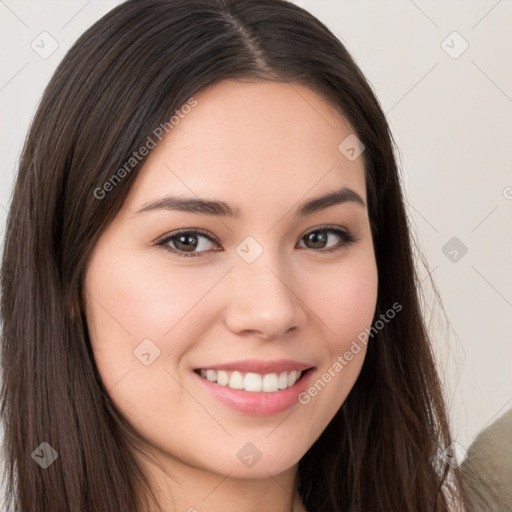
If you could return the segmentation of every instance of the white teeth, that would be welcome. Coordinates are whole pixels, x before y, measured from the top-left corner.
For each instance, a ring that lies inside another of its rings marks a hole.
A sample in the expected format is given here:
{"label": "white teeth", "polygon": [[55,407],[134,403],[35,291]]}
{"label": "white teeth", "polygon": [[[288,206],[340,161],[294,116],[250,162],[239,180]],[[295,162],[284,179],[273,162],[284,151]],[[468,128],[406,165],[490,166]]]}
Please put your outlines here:
{"label": "white teeth", "polygon": [[225,371],[220,370],[218,371],[217,372],[217,379],[216,379],[218,384],[225,386],[229,383],[229,376],[227,372]]}
{"label": "white teeth", "polygon": [[288,376],[288,387],[291,387],[296,381],[297,380],[300,373],[296,371],[291,371]]}
{"label": "white teeth", "polygon": [[300,377],[303,372],[295,370],[289,372],[271,373],[262,375],[257,373],[249,372],[244,374],[238,371],[227,371],[221,370],[201,369],[199,374],[203,377],[212,382],[216,382],[220,385],[229,387],[235,389],[244,389],[250,392],[275,392],[293,386]]}
{"label": "white teeth", "polygon": [[278,391],[278,377],[276,373],[270,373],[272,374],[267,374],[263,376],[262,383],[262,391],[267,392],[273,392]]}
{"label": "white teeth", "polygon": [[261,375],[254,373],[246,373],[244,380],[244,387],[246,391],[256,392],[260,392],[262,389],[262,379]]}
{"label": "white teeth", "polygon": [[288,386],[288,373],[286,372],[282,372],[279,374],[278,383],[278,388],[281,389],[286,389]]}
{"label": "white teeth", "polygon": [[244,379],[241,373],[237,371],[235,371],[230,375],[228,386],[234,389],[244,389]]}

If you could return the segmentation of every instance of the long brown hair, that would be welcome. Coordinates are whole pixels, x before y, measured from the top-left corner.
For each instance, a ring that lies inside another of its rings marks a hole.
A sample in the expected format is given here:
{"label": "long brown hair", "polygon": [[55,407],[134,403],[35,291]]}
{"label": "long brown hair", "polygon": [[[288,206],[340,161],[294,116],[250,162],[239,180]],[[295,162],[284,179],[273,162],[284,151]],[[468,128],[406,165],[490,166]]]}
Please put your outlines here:
{"label": "long brown hair", "polygon": [[[141,440],[112,403],[95,367],[84,315],[83,278],[87,260],[99,236],[119,210],[144,161],[144,157],[102,198],[97,192],[161,124],[165,124],[177,110],[204,87],[224,79],[261,80],[303,84],[321,93],[349,122],[363,143],[368,205],[379,278],[376,320],[397,302],[404,309],[371,339],[360,376],[342,407],[299,464],[298,489],[308,512],[416,512],[447,511],[449,494],[464,494],[459,472],[443,461],[438,452],[451,443],[445,406],[420,305],[410,236],[391,132],[373,90],[343,45],[323,24],[306,11],[286,0],[129,0],[109,12],[82,35],[65,56],[44,93],[23,149],[7,224],[1,278],[3,327],[1,361],[3,377],[1,404],[4,434],[8,506],[20,512],[103,512],[143,510],[139,496],[150,496],[150,486],[131,451]],[[34,450],[48,450],[47,442],[59,456],[46,470],[34,462]]]}

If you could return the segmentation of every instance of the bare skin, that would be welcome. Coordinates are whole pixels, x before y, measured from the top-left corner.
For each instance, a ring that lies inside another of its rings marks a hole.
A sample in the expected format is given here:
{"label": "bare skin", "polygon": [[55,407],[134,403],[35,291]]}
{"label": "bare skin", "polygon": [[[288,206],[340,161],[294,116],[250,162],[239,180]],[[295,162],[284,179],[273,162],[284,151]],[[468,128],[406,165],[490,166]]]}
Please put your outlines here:
{"label": "bare skin", "polygon": [[[194,370],[212,365],[247,359],[271,360],[292,359],[312,366],[312,385],[347,351],[356,336],[371,325],[376,304],[378,277],[368,217],[363,158],[349,160],[337,147],[354,130],[323,98],[308,88],[299,85],[223,81],[196,94],[197,106],[152,150],[117,216],[100,238],[88,263],[85,282],[87,319],[96,365],[114,403],[147,440],[147,451],[159,462],[156,466],[137,454],[168,512],[291,512],[297,463],[317,439],[343,403],[358,376],[367,350],[360,350],[307,404],[297,403],[276,414],[258,415],[236,410],[212,396]],[[159,209],[136,213],[147,204],[169,195],[222,201],[241,211],[238,218]],[[363,201],[348,200],[300,217],[294,213],[303,202],[343,188],[352,189]],[[156,243],[182,229],[200,229],[207,232],[180,244],[178,236],[162,245]],[[262,457],[249,467],[237,454],[251,442]],[[151,358],[160,351],[152,363],[145,366],[133,353],[145,338]],[[356,238],[351,244],[325,226],[348,232]],[[250,264],[241,256],[240,245],[248,255],[263,250]],[[304,236],[317,232],[317,242]],[[294,511],[303,510],[297,498]],[[181,256],[188,249],[197,256]]]}

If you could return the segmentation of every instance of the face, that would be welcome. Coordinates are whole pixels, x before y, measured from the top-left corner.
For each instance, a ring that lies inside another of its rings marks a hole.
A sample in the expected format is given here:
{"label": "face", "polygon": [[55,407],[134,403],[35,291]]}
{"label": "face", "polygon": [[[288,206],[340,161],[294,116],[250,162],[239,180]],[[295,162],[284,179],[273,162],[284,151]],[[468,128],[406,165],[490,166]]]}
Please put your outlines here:
{"label": "face", "polygon": [[[367,210],[363,156],[348,159],[338,146],[354,131],[318,93],[300,85],[223,81],[195,95],[196,105],[187,111],[149,155],[119,213],[99,239],[89,259],[85,278],[86,316],[95,360],[108,394],[130,423],[142,433],[153,453],[170,468],[194,468],[203,472],[259,479],[287,471],[294,466],[316,440],[343,403],[357,378],[365,356],[365,347],[350,351],[357,336],[372,324],[377,294],[377,272]],[[337,191],[336,200],[305,204]],[[222,204],[202,206],[200,201],[214,201]],[[178,204],[185,198],[196,201]]]}

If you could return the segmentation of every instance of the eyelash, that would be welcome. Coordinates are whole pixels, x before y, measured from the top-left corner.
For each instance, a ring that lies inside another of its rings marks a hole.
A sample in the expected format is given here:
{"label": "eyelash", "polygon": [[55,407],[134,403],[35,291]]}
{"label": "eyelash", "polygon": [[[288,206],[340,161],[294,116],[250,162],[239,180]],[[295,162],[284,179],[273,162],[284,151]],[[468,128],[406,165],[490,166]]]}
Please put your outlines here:
{"label": "eyelash", "polygon": [[[188,253],[171,247],[166,244],[182,235],[201,235],[220,246],[218,239],[206,231],[199,229],[187,229],[178,231],[156,242],[156,246],[161,246],[166,250],[181,257],[198,257],[204,252],[212,252],[210,251],[203,251]],[[310,249],[316,252],[325,252],[329,253],[341,250],[351,245],[357,241],[357,238],[349,232],[333,226],[322,226],[306,233],[299,239],[302,240],[311,233],[320,232],[327,232],[336,234],[342,239],[342,243],[337,247],[326,249]]]}

